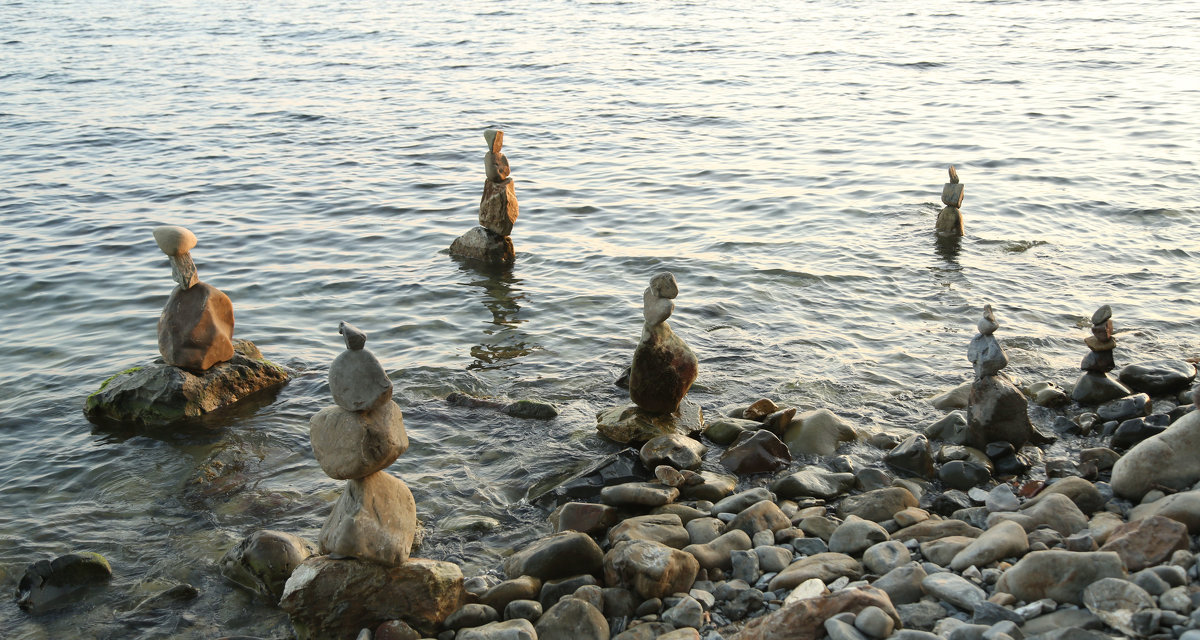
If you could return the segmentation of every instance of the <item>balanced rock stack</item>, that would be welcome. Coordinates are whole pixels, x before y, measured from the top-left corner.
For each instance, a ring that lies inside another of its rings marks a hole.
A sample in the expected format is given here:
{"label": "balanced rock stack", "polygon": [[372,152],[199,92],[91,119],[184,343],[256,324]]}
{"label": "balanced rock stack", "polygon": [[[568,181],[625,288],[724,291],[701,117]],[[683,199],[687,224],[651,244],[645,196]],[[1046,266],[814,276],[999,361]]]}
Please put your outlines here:
{"label": "balanced rock stack", "polygon": [[86,400],[84,412],[90,419],[156,425],[200,416],[287,381],[289,375],[286,369],[267,361],[250,341],[233,339],[234,321],[232,305],[228,296],[213,286],[200,281],[189,251],[197,245],[195,234],[180,226],[159,226],[152,231],[158,248],[169,257],[176,286],[172,291],[158,321],[157,340],[162,361],[127,369],[109,378]]}
{"label": "balanced rock stack", "polygon": [[408,441],[400,409],[392,400],[392,384],[377,358],[365,347],[366,335],[348,323],[342,322],[339,329],[348,349],[335,359],[330,368],[329,383],[335,405],[321,410],[310,419],[310,437],[315,456],[326,474],[332,478],[347,480],[347,489],[336,503],[319,536],[320,552],[352,557],[395,566],[408,560],[416,528],[415,502],[408,488],[401,480],[383,471],[408,449]]}
{"label": "balanced rock stack", "polygon": [[194,371],[204,371],[216,364],[230,359],[234,352],[232,340],[234,321],[232,304],[227,295],[209,284],[200,281],[189,251],[197,245],[197,239],[188,229],[177,226],[159,226],[152,231],[158,247],[169,257],[172,267],[172,274],[177,286],[172,292],[158,322],[158,343],[160,352],[167,364]]}
{"label": "balanced rock stack", "polygon": [[964,187],[960,182],[954,166],[949,166],[949,173],[950,182],[944,185],[941,197],[942,202],[945,206],[939,213],[936,223],[936,231],[938,235],[948,237],[964,236],[963,227],[963,220],[960,209],[964,196]]}
{"label": "balanced rock stack", "polygon": [[650,413],[674,413],[698,374],[698,361],[693,352],[672,330],[667,322],[674,308],[673,300],[679,292],[673,273],[663,272],[654,276],[644,294],[644,324],[641,340],[634,353],[629,379],[630,399],[640,407]]}
{"label": "balanced rock stack", "polygon": [[432,636],[449,614],[461,607],[464,597],[462,571],[453,563],[409,558],[417,527],[415,500],[404,482],[383,470],[407,450],[409,445],[400,409],[392,400],[392,383],[376,357],[364,347],[367,335],[343,321],[339,329],[348,348],[331,364],[329,382],[335,405],[321,410],[310,419],[310,437],[314,453],[325,474],[348,483],[318,535],[320,555],[308,557],[287,579],[279,606],[289,614],[299,639],[356,637],[362,628],[372,629],[397,619],[426,637]]}
{"label": "balanced rock stack", "polygon": [[1092,335],[1086,338],[1085,342],[1090,351],[1083,359],[1080,366],[1084,373],[1078,380],[1072,393],[1072,398],[1082,404],[1099,404],[1132,394],[1126,386],[1108,376],[1108,372],[1116,368],[1113,353],[1117,342],[1113,334],[1112,311],[1110,305],[1103,305],[1092,314]]}
{"label": "balanced rock stack", "polygon": [[972,340],[968,349],[968,358],[973,364],[975,376],[968,399],[968,420],[966,445],[984,450],[988,443],[1000,441],[1011,443],[1017,450],[1032,438],[1033,430],[1028,414],[1028,403],[1023,393],[1000,372],[1008,363],[1007,356],[993,334],[999,328],[990,305],[985,305],[983,314],[977,325],[979,332]]}
{"label": "balanced rock stack", "polygon": [[488,129],[483,133],[489,148],[484,159],[486,177],[479,209],[479,225],[453,241],[450,249],[452,253],[494,264],[509,264],[515,260],[515,251],[510,236],[514,224],[518,216],[518,204],[507,158],[502,152],[503,131]]}
{"label": "balanced rock stack", "polygon": [[692,351],[672,330],[667,322],[674,308],[673,300],[678,294],[678,286],[672,273],[662,272],[653,277],[643,296],[645,321],[640,341],[635,351],[628,379],[630,397],[634,405],[603,410],[598,414],[599,430],[606,437],[625,444],[644,442],[656,436],[671,433],[689,435],[703,429],[703,415],[698,405],[684,400],[687,392],[697,376],[698,360]]}

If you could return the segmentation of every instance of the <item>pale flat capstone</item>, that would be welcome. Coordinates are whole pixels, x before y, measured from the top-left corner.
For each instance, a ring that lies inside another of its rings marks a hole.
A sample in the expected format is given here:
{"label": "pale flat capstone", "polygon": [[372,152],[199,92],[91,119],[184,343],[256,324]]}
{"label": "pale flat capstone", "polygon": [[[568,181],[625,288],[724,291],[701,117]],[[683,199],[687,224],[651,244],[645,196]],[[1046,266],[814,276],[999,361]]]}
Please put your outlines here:
{"label": "pale flat capstone", "polygon": [[159,248],[168,256],[177,256],[188,252],[197,245],[197,237],[189,230],[180,226],[158,226],[152,232],[155,240]]}

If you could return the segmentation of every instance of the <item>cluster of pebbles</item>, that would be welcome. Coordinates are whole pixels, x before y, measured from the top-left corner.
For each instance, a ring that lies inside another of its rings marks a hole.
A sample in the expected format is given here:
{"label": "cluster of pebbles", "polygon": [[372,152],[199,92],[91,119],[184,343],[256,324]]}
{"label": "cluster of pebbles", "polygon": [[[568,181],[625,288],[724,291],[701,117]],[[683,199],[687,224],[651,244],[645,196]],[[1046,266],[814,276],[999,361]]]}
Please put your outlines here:
{"label": "cluster of pebbles", "polygon": [[[1007,360],[993,334],[999,325],[988,307],[969,351],[977,379],[931,400],[948,415],[909,437],[851,427],[822,411],[801,414],[767,400],[725,409],[700,433],[666,433],[616,455],[549,495],[560,503],[548,519],[556,532],[529,545],[504,561],[502,576],[484,575],[467,580],[468,603],[445,620],[438,640],[474,640],[507,638],[768,640],[792,638],[877,639],[1076,639],[1122,637],[1200,640],[1200,579],[1196,552],[1200,547],[1200,415],[1187,388],[1196,376],[1194,365],[1181,361],[1139,363],[1123,368],[1119,382],[1131,391],[1097,406],[1072,403],[1067,392],[1051,382],[1021,388],[1001,372]],[[987,422],[979,407],[997,383],[1020,394],[1020,418],[1004,429]],[[1029,423],[1025,404],[1031,400],[1054,412],[1049,436]],[[1049,457],[1045,445],[1070,437],[1080,444],[1069,457]],[[865,442],[877,456],[831,452],[846,439]],[[1111,339],[1111,311],[1102,307],[1093,322]],[[1111,350],[1111,342],[1099,338],[1088,346]]]}
{"label": "cluster of pebbles", "polygon": [[[988,477],[966,491],[943,488],[932,479],[890,469],[855,469],[847,456],[830,460],[832,469],[813,465],[749,479],[760,485],[732,494],[737,478],[690,470],[699,467],[705,444],[685,436],[665,435],[645,443],[637,458],[654,479],[605,486],[596,502],[567,502],[550,517],[558,533],[529,545],[503,563],[504,581],[478,577],[466,583],[473,600],[445,621],[440,640],[555,637],[634,640],[698,638],[903,638],[1106,638],[1113,634],[1166,639],[1200,637],[1200,599],[1194,534],[1200,530],[1200,486],[1166,496],[1159,489],[1135,503],[1114,494],[1111,484],[1095,478],[1099,468],[1105,477],[1119,454],[1103,446],[1082,451],[1078,461],[1046,460],[1047,482]],[[1187,413],[1178,427],[1200,434],[1200,413]],[[950,454],[963,446],[943,444],[938,454]],[[1192,468],[1192,484],[1200,479],[1200,469]]]}

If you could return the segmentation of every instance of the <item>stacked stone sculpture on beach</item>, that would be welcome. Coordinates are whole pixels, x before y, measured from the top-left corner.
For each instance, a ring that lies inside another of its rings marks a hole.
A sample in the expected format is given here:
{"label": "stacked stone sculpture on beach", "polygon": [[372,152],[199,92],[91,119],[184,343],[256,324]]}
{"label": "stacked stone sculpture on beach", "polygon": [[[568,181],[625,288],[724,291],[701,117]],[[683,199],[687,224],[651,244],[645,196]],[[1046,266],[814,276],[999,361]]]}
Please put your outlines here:
{"label": "stacked stone sculpture on beach", "polygon": [[383,471],[407,450],[409,444],[399,407],[391,400],[392,384],[382,366],[372,352],[364,348],[367,335],[344,321],[339,328],[348,349],[336,358],[330,367],[329,382],[335,405],[321,410],[310,419],[310,437],[314,453],[324,472],[332,478],[347,480],[347,487],[320,532],[319,545],[322,553],[353,557],[389,565],[396,565],[407,561],[416,529],[415,502],[408,488],[401,480]]}
{"label": "stacked stone sculpture on beach", "polygon": [[339,328],[347,348],[330,366],[329,383],[335,405],[321,410],[310,419],[310,437],[315,457],[328,477],[347,480],[346,487],[318,535],[319,555],[309,557],[290,575],[279,604],[289,615],[300,640],[357,636],[361,628],[373,629],[390,620],[401,620],[427,637],[432,636],[447,616],[462,605],[464,597],[462,571],[453,563],[409,558],[417,529],[415,500],[404,482],[385,471],[409,446],[400,408],[392,400],[392,383],[376,356],[364,347],[367,335],[344,321]]}
{"label": "stacked stone sculpture on beach", "polygon": [[672,330],[667,322],[674,308],[673,300],[678,294],[678,286],[671,272],[661,272],[653,277],[643,296],[644,325],[640,342],[635,350],[628,380],[630,398],[635,406],[619,407],[600,412],[598,416],[600,433],[621,443],[644,442],[658,435],[675,432],[690,433],[702,429],[702,415],[698,406],[683,400],[697,375],[698,360],[692,351]]}
{"label": "stacked stone sculpture on beach", "polygon": [[988,443],[999,441],[1009,442],[1018,449],[1031,439],[1033,430],[1028,414],[1028,403],[1024,395],[1003,375],[1002,370],[1008,363],[1007,357],[993,333],[999,328],[990,305],[985,305],[983,314],[977,325],[979,332],[972,340],[968,349],[968,358],[974,367],[975,379],[971,387],[968,403],[967,445],[983,450]]}
{"label": "stacked stone sculpture on beach", "polygon": [[944,185],[941,197],[942,202],[945,206],[939,213],[936,223],[936,231],[938,235],[948,237],[964,236],[962,215],[960,209],[964,196],[964,187],[960,182],[954,166],[949,166],[949,182]]}
{"label": "stacked stone sculpture on beach", "polygon": [[204,371],[216,364],[230,359],[234,352],[232,340],[234,321],[232,304],[228,296],[213,286],[200,281],[189,251],[197,245],[197,239],[188,229],[177,226],[159,226],[152,231],[158,247],[170,258],[173,278],[177,284],[163,310],[158,323],[158,342],[160,353],[167,364],[194,371]]}
{"label": "stacked stone sculpture on beach", "polygon": [[196,236],[188,229],[178,226],[159,226],[152,231],[157,247],[169,257],[176,286],[172,291],[158,321],[157,340],[162,362],[127,369],[105,381],[86,401],[85,413],[89,418],[148,424],[162,424],[185,418],[192,418],[234,403],[251,394],[285,382],[290,376],[285,369],[267,361],[250,341],[233,339],[234,321],[232,303],[224,292],[200,280],[190,252],[197,244]]}
{"label": "stacked stone sculpture on beach", "polygon": [[1072,399],[1083,404],[1099,404],[1132,394],[1131,390],[1120,382],[1108,376],[1108,372],[1116,368],[1113,353],[1117,342],[1113,334],[1112,311],[1110,305],[1104,305],[1093,313],[1091,335],[1084,340],[1090,351],[1083,359],[1080,366],[1084,373],[1078,380],[1072,393]]}
{"label": "stacked stone sculpture on beach", "polygon": [[667,322],[674,308],[673,300],[679,292],[674,276],[669,271],[654,275],[644,293],[644,324],[641,339],[634,353],[629,379],[630,399],[643,410],[653,413],[674,413],[697,376],[698,361],[693,352],[672,330]]}
{"label": "stacked stone sculpture on beach", "polygon": [[484,165],[486,177],[479,209],[479,225],[453,241],[450,249],[452,253],[494,264],[509,264],[515,260],[515,251],[510,236],[514,224],[518,216],[518,204],[507,158],[502,152],[503,131],[488,129],[483,133],[489,149],[484,158]]}

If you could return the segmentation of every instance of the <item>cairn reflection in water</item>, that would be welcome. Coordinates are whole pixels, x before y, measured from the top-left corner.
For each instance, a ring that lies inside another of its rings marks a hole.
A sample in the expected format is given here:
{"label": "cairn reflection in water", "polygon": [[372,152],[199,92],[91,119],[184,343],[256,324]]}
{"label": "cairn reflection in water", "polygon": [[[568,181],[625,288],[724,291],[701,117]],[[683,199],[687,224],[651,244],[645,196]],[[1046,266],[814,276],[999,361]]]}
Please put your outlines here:
{"label": "cairn reflection in water", "polygon": [[522,280],[514,275],[512,267],[508,266],[491,267],[463,262],[460,268],[469,278],[466,284],[480,289],[480,301],[492,316],[483,330],[479,344],[472,346],[471,355],[475,360],[466,369],[473,370],[502,369],[512,365],[516,359],[541,349],[540,345],[531,342],[528,334],[518,327],[526,321],[520,317],[521,302],[525,300],[525,294],[521,288]]}

